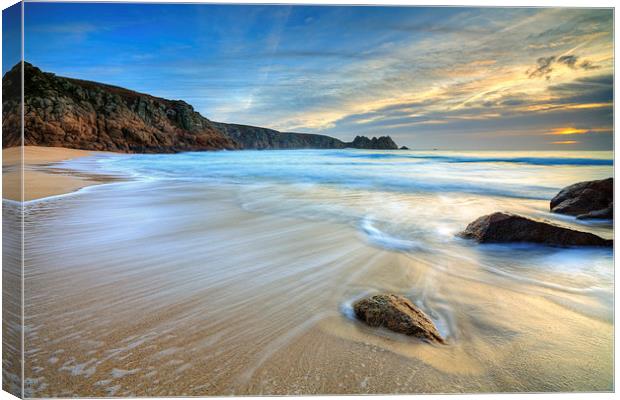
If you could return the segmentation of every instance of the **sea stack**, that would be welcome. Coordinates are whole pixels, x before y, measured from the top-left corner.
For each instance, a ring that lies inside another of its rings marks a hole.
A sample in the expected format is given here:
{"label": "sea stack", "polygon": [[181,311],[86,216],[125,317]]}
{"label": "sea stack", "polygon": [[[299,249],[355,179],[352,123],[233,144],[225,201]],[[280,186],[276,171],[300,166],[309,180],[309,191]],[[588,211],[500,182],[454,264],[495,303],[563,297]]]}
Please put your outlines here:
{"label": "sea stack", "polygon": [[364,136],[356,136],[352,142],[347,143],[347,147],[359,149],[366,149],[389,150],[397,150],[398,148],[397,144],[392,140],[390,136],[373,137],[372,140]]}

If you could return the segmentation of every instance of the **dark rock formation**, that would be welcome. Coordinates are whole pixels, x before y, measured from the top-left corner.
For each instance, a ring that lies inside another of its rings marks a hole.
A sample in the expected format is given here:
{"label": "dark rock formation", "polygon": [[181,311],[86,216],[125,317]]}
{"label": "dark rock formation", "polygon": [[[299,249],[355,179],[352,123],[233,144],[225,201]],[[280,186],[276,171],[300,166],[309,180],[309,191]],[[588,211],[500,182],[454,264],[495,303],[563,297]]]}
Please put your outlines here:
{"label": "dark rock formation", "polygon": [[480,243],[502,243],[519,242],[536,243],[555,246],[613,246],[613,240],[607,240],[590,233],[577,231],[543,222],[535,221],[521,216],[499,212],[481,217],[469,224],[465,230],[458,235],[463,238],[472,239]]}
{"label": "dark rock formation", "polygon": [[401,145],[400,150],[408,150],[410,149],[406,146],[402,146]]}
{"label": "dark rock formation", "polygon": [[241,149],[301,149],[305,148],[324,149],[336,149],[345,148],[346,144],[338,139],[323,135],[296,133],[284,133],[271,129],[244,125],[221,123],[213,122],[214,126],[240,145]]}
{"label": "dark rock formation", "polygon": [[2,82],[2,136],[3,148],[8,147],[13,147],[21,145],[21,89],[22,85],[21,74],[21,64],[17,64],[8,72],[4,76]]}
{"label": "dark rock formation", "polygon": [[612,201],[607,208],[602,209],[589,212],[585,214],[581,214],[577,216],[577,219],[583,220],[588,219],[605,219],[614,220],[613,203]]}
{"label": "dark rock formation", "polygon": [[370,139],[364,136],[356,136],[352,142],[346,144],[346,147],[354,148],[359,149],[368,149],[391,150],[395,150],[399,148],[394,141],[388,136],[382,136],[378,138],[374,137]]}
{"label": "dark rock formation", "polygon": [[[25,145],[53,146],[92,150],[102,150],[133,153],[164,153],[224,149],[285,149],[318,148],[338,149],[348,147],[372,149],[388,149],[397,148],[390,137],[373,138],[357,137],[353,143],[347,143],[325,135],[280,132],[266,128],[213,122],[196,112],[191,105],[179,100],[168,100],[105,84],[57,76],[51,73],[46,73],[28,63],[24,63],[24,135]],[[21,69],[19,63],[3,77],[3,148],[21,145],[20,121]]]}
{"label": "dark rock formation", "polygon": [[605,219],[613,219],[613,177],[601,180],[581,182],[568,186],[561,191],[551,200],[550,205],[551,212],[576,216],[580,219],[596,218]]}
{"label": "dark rock formation", "polygon": [[[134,153],[163,153],[196,150],[231,149],[239,148],[238,144],[213,127],[209,120],[203,117],[185,102],[167,100],[108,85],[56,76],[50,73],[45,73],[28,63],[24,63],[24,140],[26,145],[57,146],[90,150],[102,150]],[[3,77],[3,88],[8,95],[3,100],[3,112],[12,115],[19,115],[19,89],[15,87],[20,69],[18,65]],[[20,131],[12,124],[3,124],[3,147],[20,145]]]}
{"label": "dark rock formation", "polygon": [[374,327],[384,327],[396,332],[412,336],[432,342],[445,343],[443,339],[430,319],[410,301],[404,297],[393,294],[379,294],[359,300],[354,303],[353,307],[357,318]]}

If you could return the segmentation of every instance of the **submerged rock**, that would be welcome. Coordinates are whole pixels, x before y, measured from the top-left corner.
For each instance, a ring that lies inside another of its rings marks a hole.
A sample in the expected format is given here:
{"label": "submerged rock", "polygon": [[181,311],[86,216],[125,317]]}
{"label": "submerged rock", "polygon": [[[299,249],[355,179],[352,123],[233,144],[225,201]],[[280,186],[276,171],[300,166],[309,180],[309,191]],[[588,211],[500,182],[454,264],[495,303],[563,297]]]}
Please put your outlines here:
{"label": "submerged rock", "polygon": [[580,182],[569,186],[560,191],[550,202],[550,208],[551,212],[576,216],[580,219],[598,218],[601,219],[613,219],[613,177],[601,180]]}
{"label": "submerged rock", "polygon": [[458,235],[463,238],[472,239],[480,243],[502,243],[519,242],[536,243],[557,246],[613,246],[613,240],[607,240],[593,234],[574,230],[554,225],[549,223],[536,221],[520,216],[501,212],[498,212],[481,217],[469,224],[465,230]]}
{"label": "submerged rock", "polygon": [[441,343],[445,342],[430,319],[409,300],[405,297],[393,294],[380,294],[358,300],[353,306],[356,317],[372,327],[384,327],[395,332],[401,333],[412,336],[432,342]]}

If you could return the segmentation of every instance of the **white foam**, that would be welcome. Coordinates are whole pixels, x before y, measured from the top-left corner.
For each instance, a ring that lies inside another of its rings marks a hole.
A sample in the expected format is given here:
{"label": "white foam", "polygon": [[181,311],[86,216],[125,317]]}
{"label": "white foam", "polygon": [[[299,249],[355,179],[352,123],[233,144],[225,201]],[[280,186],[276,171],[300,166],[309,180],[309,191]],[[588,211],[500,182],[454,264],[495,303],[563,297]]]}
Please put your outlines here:
{"label": "white foam", "polygon": [[370,218],[365,218],[361,224],[361,229],[366,235],[368,239],[372,244],[391,250],[405,251],[424,250],[424,245],[419,241],[403,239],[392,236],[376,228],[373,224]]}

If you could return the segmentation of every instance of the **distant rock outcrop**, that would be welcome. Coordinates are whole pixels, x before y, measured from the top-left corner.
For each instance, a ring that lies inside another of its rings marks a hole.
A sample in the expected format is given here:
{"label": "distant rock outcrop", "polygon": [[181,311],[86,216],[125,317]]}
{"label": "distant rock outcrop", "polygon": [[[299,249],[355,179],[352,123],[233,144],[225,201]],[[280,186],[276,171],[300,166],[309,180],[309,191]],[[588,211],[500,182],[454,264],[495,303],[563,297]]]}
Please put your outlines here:
{"label": "distant rock outcrop", "polygon": [[364,136],[356,136],[352,142],[348,143],[346,147],[361,149],[367,149],[390,150],[395,150],[399,148],[394,141],[388,136],[382,136],[378,138],[374,137],[370,139]]}
{"label": "distant rock outcrop", "polygon": [[[213,122],[196,112],[192,106],[180,100],[168,100],[105,84],[62,77],[47,73],[28,63],[24,63],[24,144],[133,153],[170,153],[175,152],[226,149],[299,149],[303,148],[338,149],[349,147],[369,149],[397,149],[390,137],[373,138],[357,137],[351,144],[325,135],[294,133],[284,133],[265,128]],[[20,128],[21,64],[17,65],[3,76],[3,148],[21,145],[21,132]]]}
{"label": "distant rock outcrop", "polygon": [[383,327],[396,332],[412,336],[432,342],[440,343],[444,343],[444,339],[440,335],[432,321],[419,309],[409,300],[405,297],[393,294],[380,294],[358,300],[353,306],[356,317],[373,327]]}
{"label": "distant rock outcrop", "polygon": [[576,216],[580,219],[588,219],[592,218],[607,219],[613,219],[613,178],[606,178],[608,179],[581,182],[568,186],[561,191],[551,200],[550,205],[551,212]]}
{"label": "distant rock outcrop", "polygon": [[468,225],[458,236],[468,239],[472,239],[480,243],[535,243],[562,247],[575,246],[613,246],[613,240],[608,240],[587,232],[582,232],[542,222],[532,220],[521,216],[499,212],[480,217]]}

